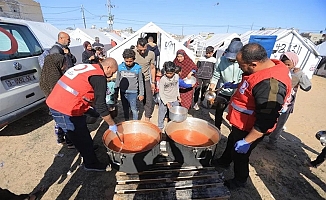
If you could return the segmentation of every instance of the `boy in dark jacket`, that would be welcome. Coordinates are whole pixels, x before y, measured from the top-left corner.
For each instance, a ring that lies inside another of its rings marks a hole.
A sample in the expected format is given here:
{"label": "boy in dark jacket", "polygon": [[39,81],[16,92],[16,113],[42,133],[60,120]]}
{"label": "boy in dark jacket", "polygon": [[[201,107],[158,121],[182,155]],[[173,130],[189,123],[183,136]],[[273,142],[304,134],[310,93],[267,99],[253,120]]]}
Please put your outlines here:
{"label": "boy in dark jacket", "polygon": [[208,46],[206,49],[206,54],[205,56],[200,58],[197,63],[198,71],[196,72],[197,82],[198,80],[198,85],[195,90],[194,97],[194,104],[195,102],[194,108],[195,110],[199,110],[198,101],[200,95],[200,100],[203,101],[204,99],[204,94],[208,87],[210,83],[210,79],[212,78],[216,61],[216,58],[212,56],[214,52],[214,48],[212,46]]}

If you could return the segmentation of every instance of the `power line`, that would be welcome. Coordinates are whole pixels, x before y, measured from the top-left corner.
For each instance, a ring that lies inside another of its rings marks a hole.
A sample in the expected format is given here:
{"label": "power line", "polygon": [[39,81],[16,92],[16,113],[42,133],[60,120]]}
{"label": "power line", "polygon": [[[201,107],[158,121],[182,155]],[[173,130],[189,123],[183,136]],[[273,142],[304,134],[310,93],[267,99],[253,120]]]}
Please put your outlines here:
{"label": "power line", "polygon": [[45,14],[60,14],[72,12],[80,10],[79,9],[78,7],[77,9],[66,11],[55,13],[42,13]]}
{"label": "power line", "polygon": [[[42,13],[47,15],[50,14],[60,14],[69,13],[79,10],[79,9],[80,8],[68,11],[61,12],[55,13]],[[20,12],[18,13],[27,14],[36,14],[34,13],[24,12]]]}

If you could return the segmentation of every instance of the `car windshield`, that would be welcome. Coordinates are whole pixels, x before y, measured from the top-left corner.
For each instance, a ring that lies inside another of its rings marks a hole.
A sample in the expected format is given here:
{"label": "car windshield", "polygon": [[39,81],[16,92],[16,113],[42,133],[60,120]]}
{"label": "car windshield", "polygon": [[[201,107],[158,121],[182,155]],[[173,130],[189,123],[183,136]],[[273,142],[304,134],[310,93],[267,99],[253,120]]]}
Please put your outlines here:
{"label": "car windshield", "polygon": [[26,26],[6,23],[0,23],[0,61],[7,60],[22,58],[40,55],[42,53],[42,49],[40,45],[31,32]]}

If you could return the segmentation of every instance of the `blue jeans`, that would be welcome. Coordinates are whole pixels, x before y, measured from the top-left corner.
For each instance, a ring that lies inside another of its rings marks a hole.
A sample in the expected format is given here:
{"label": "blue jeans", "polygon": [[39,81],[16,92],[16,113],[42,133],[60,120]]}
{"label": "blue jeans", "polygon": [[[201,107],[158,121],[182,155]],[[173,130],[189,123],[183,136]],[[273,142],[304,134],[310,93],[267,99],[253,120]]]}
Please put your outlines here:
{"label": "blue jeans", "polygon": [[85,167],[89,167],[93,164],[96,164],[100,162],[97,158],[93,148],[93,141],[90,135],[90,133],[88,129],[86,121],[86,117],[85,115],[79,116],[69,116],[50,108],[50,111],[56,124],[66,133],[70,141],[74,144],[76,148],[80,153],[83,158],[83,160]]}
{"label": "blue jeans", "polygon": [[133,120],[138,120],[138,114],[137,101],[138,93],[126,93],[122,91],[120,91],[121,100],[123,108],[124,116],[125,120],[129,120],[129,106],[130,108],[133,116]]}
{"label": "blue jeans", "polygon": [[[164,104],[161,99],[159,103],[158,119],[158,127],[161,129],[165,128],[164,127],[164,121],[166,114],[168,110],[167,105],[164,105]],[[172,107],[180,105],[178,101],[173,101],[175,102],[170,102],[170,103]]]}

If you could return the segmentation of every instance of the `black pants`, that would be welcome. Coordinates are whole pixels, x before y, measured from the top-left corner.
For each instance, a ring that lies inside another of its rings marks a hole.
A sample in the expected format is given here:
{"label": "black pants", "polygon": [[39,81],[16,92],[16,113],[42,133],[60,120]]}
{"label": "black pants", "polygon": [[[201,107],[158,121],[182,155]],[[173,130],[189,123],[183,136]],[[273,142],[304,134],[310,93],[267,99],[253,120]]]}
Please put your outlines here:
{"label": "black pants", "polygon": [[244,183],[247,179],[249,176],[249,159],[251,152],[263,138],[263,137],[260,138],[255,141],[251,144],[249,149],[247,153],[246,154],[238,153],[235,151],[235,147],[234,146],[237,141],[241,140],[246,137],[249,133],[245,131],[240,130],[235,127],[232,126],[232,130],[228,137],[227,145],[222,155],[218,160],[219,163],[223,165],[229,165],[232,161],[234,164],[234,173],[235,179],[239,181]]}
{"label": "black pants", "polygon": [[50,109],[50,110],[55,121],[63,130],[67,135],[70,141],[74,144],[76,148],[80,153],[83,158],[83,161],[86,167],[90,167],[94,164],[98,164],[100,162],[99,161],[96,156],[95,152],[93,148],[93,141],[87,126],[86,120],[86,116],[85,115],[79,116],[69,116],[52,109]]}
{"label": "black pants", "polygon": [[83,158],[83,161],[86,167],[87,167],[92,164],[96,164],[100,162],[99,161],[96,156],[95,152],[93,148],[93,141],[86,123],[86,116],[80,116],[76,117],[70,117],[70,121],[74,124],[76,130],[72,131],[68,130],[67,133],[68,137],[73,143],[78,151],[79,151]]}
{"label": "black pants", "polygon": [[311,164],[315,167],[316,167],[325,161],[326,155],[326,147],[324,147],[321,153],[317,156],[316,160],[312,161]]}
{"label": "black pants", "polygon": [[282,113],[278,118],[275,130],[273,130],[273,132],[269,134],[269,142],[275,144],[276,144],[277,140],[283,131],[283,128],[290,115],[292,110],[292,106],[290,106],[285,113]]}
{"label": "black pants", "polygon": [[148,81],[144,81],[144,87],[145,97],[143,101],[144,105],[144,110],[146,119],[147,118],[151,118],[154,108],[155,102],[154,104],[153,93],[151,88],[151,84],[149,79]]}
{"label": "black pants", "polygon": [[222,107],[220,107],[218,106],[215,111],[215,126],[219,129],[221,129],[221,126],[223,118],[223,113],[226,108],[227,107],[231,97],[229,96],[224,95],[220,94],[217,95],[223,97],[227,100],[227,103]]}
{"label": "black pants", "polygon": [[204,94],[206,91],[210,83],[210,79],[203,79],[199,78],[197,79],[198,85],[195,90],[194,95],[194,103],[197,103],[199,98],[200,95],[200,100],[203,101],[204,99]]}

